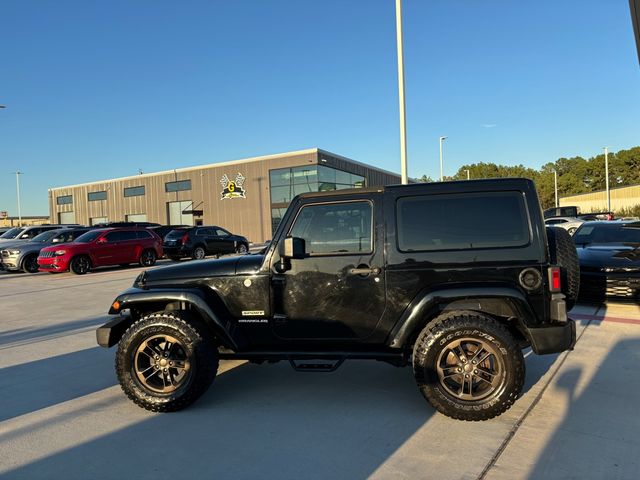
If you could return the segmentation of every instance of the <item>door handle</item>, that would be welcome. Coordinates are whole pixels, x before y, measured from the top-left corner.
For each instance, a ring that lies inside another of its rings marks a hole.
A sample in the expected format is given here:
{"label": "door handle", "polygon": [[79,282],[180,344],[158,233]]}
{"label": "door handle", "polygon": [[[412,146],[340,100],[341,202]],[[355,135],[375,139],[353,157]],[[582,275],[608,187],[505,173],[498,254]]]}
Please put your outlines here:
{"label": "door handle", "polygon": [[367,275],[372,274],[376,275],[380,274],[381,270],[379,267],[360,267],[356,268],[352,268],[347,272],[351,275]]}

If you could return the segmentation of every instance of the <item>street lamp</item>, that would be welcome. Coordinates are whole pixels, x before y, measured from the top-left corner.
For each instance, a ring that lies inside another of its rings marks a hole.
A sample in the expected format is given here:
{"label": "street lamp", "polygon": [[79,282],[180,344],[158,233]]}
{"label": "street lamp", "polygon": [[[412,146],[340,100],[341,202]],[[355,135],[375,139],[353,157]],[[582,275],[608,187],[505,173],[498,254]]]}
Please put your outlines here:
{"label": "street lamp", "polygon": [[604,148],[605,156],[605,177],[606,185],[607,207],[607,212],[611,212],[611,199],[610,195],[609,176],[608,153],[608,147],[602,147]]}
{"label": "street lamp", "polygon": [[22,175],[23,173],[19,171],[15,171],[17,172],[14,172],[16,176],[17,198],[17,206],[18,212],[19,226],[22,226],[21,213],[21,209],[20,190],[20,186],[19,175]]}
{"label": "street lamp", "polygon": [[444,140],[448,137],[444,136],[440,136],[442,137],[439,137],[440,151],[440,179],[441,183],[444,179],[443,168],[443,144]]}
{"label": "street lamp", "polygon": [[405,92],[403,50],[402,17],[402,0],[396,0],[396,19],[397,41],[398,78],[399,99],[400,119],[400,137],[401,159],[401,184],[408,184],[407,163],[406,128],[405,99]]}
{"label": "street lamp", "polygon": [[558,205],[558,191],[557,176],[557,172],[554,168],[553,173],[554,171],[554,182],[555,202],[555,206],[557,209]]}
{"label": "street lamp", "polygon": [[470,170],[468,169],[464,169],[465,173],[466,171],[467,176],[467,180],[470,180]]}

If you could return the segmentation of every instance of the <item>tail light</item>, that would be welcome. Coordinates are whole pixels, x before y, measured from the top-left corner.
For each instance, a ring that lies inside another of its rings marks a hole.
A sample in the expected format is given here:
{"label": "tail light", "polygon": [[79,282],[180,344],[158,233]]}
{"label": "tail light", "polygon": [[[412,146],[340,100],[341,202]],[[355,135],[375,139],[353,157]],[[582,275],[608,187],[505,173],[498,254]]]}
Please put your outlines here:
{"label": "tail light", "polygon": [[189,234],[187,233],[183,235],[181,239],[182,243],[185,244],[189,241]]}
{"label": "tail light", "polygon": [[561,281],[561,271],[560,267],[555,266],[549,268],[549,281],[550,291],[555,293],[557,292],[561,292],[562,288]]}

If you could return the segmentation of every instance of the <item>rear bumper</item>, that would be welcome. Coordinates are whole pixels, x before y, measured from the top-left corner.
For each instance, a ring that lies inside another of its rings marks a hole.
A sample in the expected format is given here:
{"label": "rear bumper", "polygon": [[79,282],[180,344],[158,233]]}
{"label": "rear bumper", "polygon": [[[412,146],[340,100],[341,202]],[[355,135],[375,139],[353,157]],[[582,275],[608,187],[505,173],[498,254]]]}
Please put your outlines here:
{"label": "rear bumper", "polygon": [[566,350],[573,350],[576,342],[576,328],[574,320],[568,319],[566,323],[560,324],[554,324],[546,327],[530,328],[528,331],[531,341],[531,345],[534,352],[541,355],[562,352]]}
{"label": "rear bumper", "polygon": [[163,251],[165,256],[170,257],[174,256],[176,257],[180,256],[181,257],[190,256],[191,254],[190,250],[185,248],[181,246],[163,246]]}

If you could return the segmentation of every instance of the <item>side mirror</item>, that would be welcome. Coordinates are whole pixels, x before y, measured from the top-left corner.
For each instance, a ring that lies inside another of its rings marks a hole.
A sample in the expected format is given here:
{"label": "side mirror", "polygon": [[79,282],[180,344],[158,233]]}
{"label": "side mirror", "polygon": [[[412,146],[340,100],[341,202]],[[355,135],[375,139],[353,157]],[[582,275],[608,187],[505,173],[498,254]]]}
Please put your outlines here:
{"label": "side mirror", "polygon": [[275,270],[279,273],[284,273],[291,269],[291,259],[301,259],[305,257],[305,243],[304,239],[296,237],[286,237],[279,245],[280,262],[275,265]]}
{"label": "side mirror", "polygon": [[286,259],[301,259],[305,258],[305,240],[301,238],[295,237],[286,237],[280,245],[280,251],[279,251],[281,258]]}

